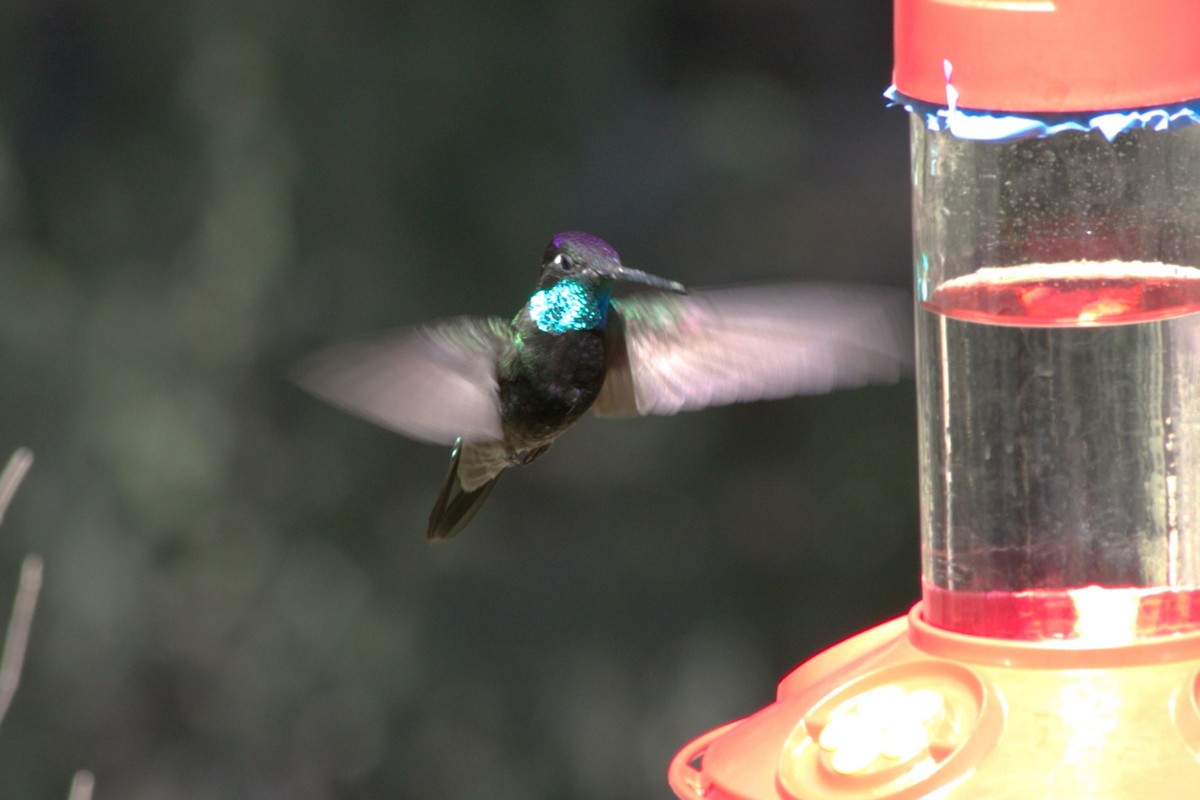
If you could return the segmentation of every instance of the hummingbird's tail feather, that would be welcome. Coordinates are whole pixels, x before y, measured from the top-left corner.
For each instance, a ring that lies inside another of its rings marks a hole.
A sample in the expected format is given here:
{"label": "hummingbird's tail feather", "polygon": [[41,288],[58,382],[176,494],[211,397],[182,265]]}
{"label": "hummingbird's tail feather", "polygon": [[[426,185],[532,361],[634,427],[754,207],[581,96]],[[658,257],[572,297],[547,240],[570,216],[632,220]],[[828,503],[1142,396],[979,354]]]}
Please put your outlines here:
{"label": "hummingbird's tail feather", "polygon": [[[470,445],[464,446],[460,441],[454,448],[450,467],[431,514],[427,534],[429,540],[444,540],[455,536],[470,522],[491,493],[504,469],[504,464],[494,465],[481,476],[482,459],[477,449],[472,452]],[[463,451],[467,451],[467,464],[463,464]],[[486,452],[493,449],[486,444],[481,447]]]}
{"label": "hummingbird's tail feather", "polygon": [[427,535],[430,540],[445,540],[457,535],[472,519],[492,491],[499,478],[497,476],[480,488],[472,492],[461,491],[461,486],[452,478],[448,479],[441,492],[431,516]]}

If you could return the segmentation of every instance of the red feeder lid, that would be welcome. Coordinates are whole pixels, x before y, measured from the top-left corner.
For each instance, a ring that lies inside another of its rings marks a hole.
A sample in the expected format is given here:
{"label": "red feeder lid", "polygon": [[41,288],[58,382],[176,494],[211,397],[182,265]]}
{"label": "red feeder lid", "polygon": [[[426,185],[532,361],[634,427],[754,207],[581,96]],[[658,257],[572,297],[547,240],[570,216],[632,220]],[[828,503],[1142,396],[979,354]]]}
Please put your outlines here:
{"label": "red feeder lid", "polygon": [[1019,112],[1069,112],[1127,109],[1170,104],[1200,98],[1200,3],[1195,0],[895,0],[895,53],[894,84],[903,95],[934,104],[947,105],[946,64],[951,68],[950,81],[958,91],[957,106],[968,109]]}

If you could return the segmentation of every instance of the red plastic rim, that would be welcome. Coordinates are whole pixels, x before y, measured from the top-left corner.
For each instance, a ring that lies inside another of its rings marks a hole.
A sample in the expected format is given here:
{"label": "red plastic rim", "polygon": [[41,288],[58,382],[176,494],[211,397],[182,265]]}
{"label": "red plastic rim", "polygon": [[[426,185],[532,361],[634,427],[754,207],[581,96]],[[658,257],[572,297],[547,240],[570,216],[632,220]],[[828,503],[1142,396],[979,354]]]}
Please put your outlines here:
{"label": "red plastic rim", "polygon": [[698,758],[702,758],[711,743],[728,731],[743,721],[735,720],[705,733],[690,742],[681,749],[672,760],[668,769],[668,783],[677,796],[685,800],[715,800],[709,792],[712,783],[707,780],[701,771],[691,765]]}
{"label": "red plastic rim", "polygon": [[966,664],[1001,666],[1025,669],[1111,669],[1200,659],[1200,632],[1186,633],[1137,639],[1120,645],[1090,646],[1069,640],[1021,641],[957,633],[939,628],[929,623],[922,615],[922,603],[917,603],[908,614],[908,638],[916,648],[934,657]]}
{"label": "red plastic rim", "polygon": [[947,105],[947,63],[961,108],[1018,112],[1070,112],[1140,108],[1181,102],[1200,97],[1200,2],[1193,0],[921,0],[895,0],[895,68],[892,80],[902,94],[934,104]]}

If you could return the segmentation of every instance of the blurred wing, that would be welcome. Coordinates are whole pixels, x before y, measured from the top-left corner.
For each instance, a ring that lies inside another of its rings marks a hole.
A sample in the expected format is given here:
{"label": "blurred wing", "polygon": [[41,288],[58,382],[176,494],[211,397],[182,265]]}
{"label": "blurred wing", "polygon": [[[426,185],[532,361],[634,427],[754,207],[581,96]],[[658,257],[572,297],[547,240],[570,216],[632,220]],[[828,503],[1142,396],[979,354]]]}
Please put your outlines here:
{"label": "blurred wing", "polygon": [[911,372],[912,357],[911,298],[903,292],[883,288],[828,285],[780,285],[718,290],[685,295],[648,293],[613,301],[614,312],[609,318],[610,350],[608,375],[593,409],[601,416],[667,414],[730,403],[827,392],[836,389],[897,380]]}
{"label": "blurred wing", "polygon": [[498,318],[459,317],[409,329],[369,341],[334,346],[319,352],[299,365],[297,382],[310,392],[343,409],[409,437],[434,443],[452,444],[460,437],[466,442],[502,439],[496,372],[498,363],[513,339],[508,323]]}

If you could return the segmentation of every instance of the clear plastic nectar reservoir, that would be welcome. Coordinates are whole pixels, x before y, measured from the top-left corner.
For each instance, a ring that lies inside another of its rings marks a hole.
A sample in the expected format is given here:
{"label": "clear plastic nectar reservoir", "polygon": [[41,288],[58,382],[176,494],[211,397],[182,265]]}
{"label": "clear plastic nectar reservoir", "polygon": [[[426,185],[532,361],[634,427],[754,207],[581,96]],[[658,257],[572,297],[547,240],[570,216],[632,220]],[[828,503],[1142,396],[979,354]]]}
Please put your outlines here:
{"label": "clear plastic nectar reservoir", "polygon": [[1079,129],[1004,141],[969,140],[930,127],[918,113],[912,123],[923,538],[924,617],[933,625],[959,632],[1014,639],[1074,639],[1097,645],[1200,628],[1200,124],[1157,130],[1137,126],[1109,137],[1097,129]]}

